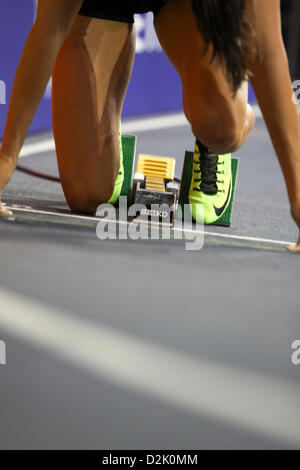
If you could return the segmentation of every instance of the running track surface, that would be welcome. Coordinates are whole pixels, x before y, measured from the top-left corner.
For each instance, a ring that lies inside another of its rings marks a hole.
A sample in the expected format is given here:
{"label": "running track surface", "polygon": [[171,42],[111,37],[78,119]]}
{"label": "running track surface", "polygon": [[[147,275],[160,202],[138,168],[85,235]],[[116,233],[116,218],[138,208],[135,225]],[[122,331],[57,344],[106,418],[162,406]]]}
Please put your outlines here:
{"label": "running track surface", "polygon": [[[284,252],[284,245],[209,236],[203,250],[188,252],[181,241],[98,241],[94,229],[36,222],[32,220],[11,221],[0,219],[1,280],[0,285],[0,339],[6,342],[7,364],[0,367],[0,448],[123,449],[300,448],[300,368],[291,363],[292,342],[300,339],[300,293],[299,289],[300,257]],[[208,232],[280,241],[294,241],[298,233],[289,214],[289,207],[282,176],[262,120],[258,119],[250,140],[238,153],[240,165],[232,224],[229,229],[210,227]],[[7,204],[20,204],[51,211],[68,210],[60,186],[16,172],[4,195]],[[138,132],[138,152],[175,156],[179,175],[185,149],[193,147],[193,138],[187,125],[172,128]],[[24,158],[21,163],[53,174],[57,171],[54,151]],[[47,141],[49,134],[31,137],[29,143]]]}

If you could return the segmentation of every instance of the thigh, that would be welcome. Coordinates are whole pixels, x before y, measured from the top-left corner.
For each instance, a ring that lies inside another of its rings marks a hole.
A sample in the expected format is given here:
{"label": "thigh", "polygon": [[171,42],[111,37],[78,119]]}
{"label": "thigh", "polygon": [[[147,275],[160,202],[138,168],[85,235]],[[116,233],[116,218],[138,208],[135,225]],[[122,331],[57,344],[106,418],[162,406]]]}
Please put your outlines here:
{"label": "thigh", "polygon": [[55,138],[59,170],[65,194],[69,203],[87,196],[100,202],[110,197],[119,169],[120,148],[118,136],[123,102],[131,73],[134,55],[134,34],[132,25],[124,23],[78,16],[58,56],[53,76],[53,129]]}
{"label": "thigh", "polygon": [[206,123],[215,122],[215,134],[219,123],[220,133],[224,127],[224,122],[236,132],[243,130],[247,114],[248,89],[246,82],[234,96],[223,66],[217,59],[212,59],[211,47],[207,50],[203,39],[197,27],[196,20],[190,0],[173,0],[166,3],[155,18],[154,24],[158,37],[163,49],[177,71],[181,79],[183,90],[183,104],[186,116],[193,127],[205,127]]}

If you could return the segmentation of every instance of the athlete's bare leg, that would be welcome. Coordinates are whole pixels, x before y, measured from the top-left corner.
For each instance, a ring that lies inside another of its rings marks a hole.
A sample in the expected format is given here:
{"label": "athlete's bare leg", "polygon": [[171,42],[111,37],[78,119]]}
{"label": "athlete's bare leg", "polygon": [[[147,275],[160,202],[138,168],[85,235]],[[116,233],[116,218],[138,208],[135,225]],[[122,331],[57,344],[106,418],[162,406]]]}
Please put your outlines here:
{"label": "athlete's bare leg", "polygon": [[119,170],[120,158],[119,140],[118,136],[123,102],[131,74],[135,49],[135,36],[133,26],[123,23],[78,16],[69,35],[63,45],[56,62],[53,78],[53,127],[60,175],[66,199],[73,210],[94,213],[100,203],[107,202],[113,192],[115,181]]}
{"label": "athlete's bare leg", "polygon": [[254,124],[255,119],[253,111],[248,102],[248,83],[244,82],[234,97],[222,66],[217,60],[211,61],[211,48],[204,56],[205,45],[197,27],[190,0],[172,0],[165,5],[155,18],[155,28],[162,47],[179,74],[183,89],[183,102],[185,114],[191,125],[194,135],[204,144],[215,152],[223,154],[237,150],[246,140]]}

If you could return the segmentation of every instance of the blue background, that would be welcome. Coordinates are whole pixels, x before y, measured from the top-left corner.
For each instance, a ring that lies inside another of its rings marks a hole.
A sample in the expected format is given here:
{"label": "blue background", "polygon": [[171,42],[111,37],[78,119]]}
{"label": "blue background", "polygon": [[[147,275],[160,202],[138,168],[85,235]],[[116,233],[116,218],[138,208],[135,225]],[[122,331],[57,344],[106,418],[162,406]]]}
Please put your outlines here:
{"label": "blue background", "polygon": [[[152,14],[135,16],[137,36],[137,50],[133,74],[124,105],[123,116],[133,116],[182,110],[182,94],[180,80],[174,69],[162,51],[156,38],[152,22]],[[9,100],[14,76],[25,41],[35,17],[36,0],[1,0],[0,9],[1,26],[0,31],[0,80],[6,82],[6,104],[0,104],[0,137],[3,133]],[[51,84],[49,84],[35,117],[31,127],[32,132],[44,130],[51,128]]]}

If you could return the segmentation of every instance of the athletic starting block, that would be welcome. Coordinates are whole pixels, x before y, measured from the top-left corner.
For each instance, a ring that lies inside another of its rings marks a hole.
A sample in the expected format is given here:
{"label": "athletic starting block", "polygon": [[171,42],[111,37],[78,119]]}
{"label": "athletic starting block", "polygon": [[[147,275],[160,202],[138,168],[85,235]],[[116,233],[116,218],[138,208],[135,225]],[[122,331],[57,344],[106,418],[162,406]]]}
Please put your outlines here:
{"label": "athletic starting block", "polygon": [[136,147],[136,136],[132,135],[122,135],[123,164],[124,166],[124,179],[121,191],[120,196],[126,196],[130,200],[132,188],[133,172],[135,163]]}
{"label": "athletic starting block", "polygon": [[[186,151],[181,180],[181,184],[178,183],[175,177],[175,166],[176,162],[174,158],[140,154],[138,158],[136,171],[133,178],[133,171],[135,163],[136,141],[136,136],[122,136],[124,171],[124,180],[121,192],[121,196],[127,196],[129,204],[137,204],[145,206],[146,210],[139,214],[139,220],[146,220],[156,219],[161,223],[167,222],[173,224],[175,218],[183,217],[184,211],[184,206],[189,204],[188,197],[192,177],[193,163],[194,156],[192,151]],[[239,159],[235,157],[232,160],[232,190],[231,199],[225,212],[219,220],[212,225],[230,227],[239,163]],[[166,206],[169,210],[161,210],[157,212],[152,206]]]}
{"label": "athletic starting block", "polygon": [[133,180],[132,195],[132,202],[138,205],[142,205],[146,207],[140,214],[139,219],[148,220],[155,218],[162,223],[166,222],[173,224],[174,219],[177,208],[179,193],[179,184],[174,181],[175,175],[175,166],[176,162],[174,158],[168,157],[162,157],[142,154],[138,156],[137,169]]}

